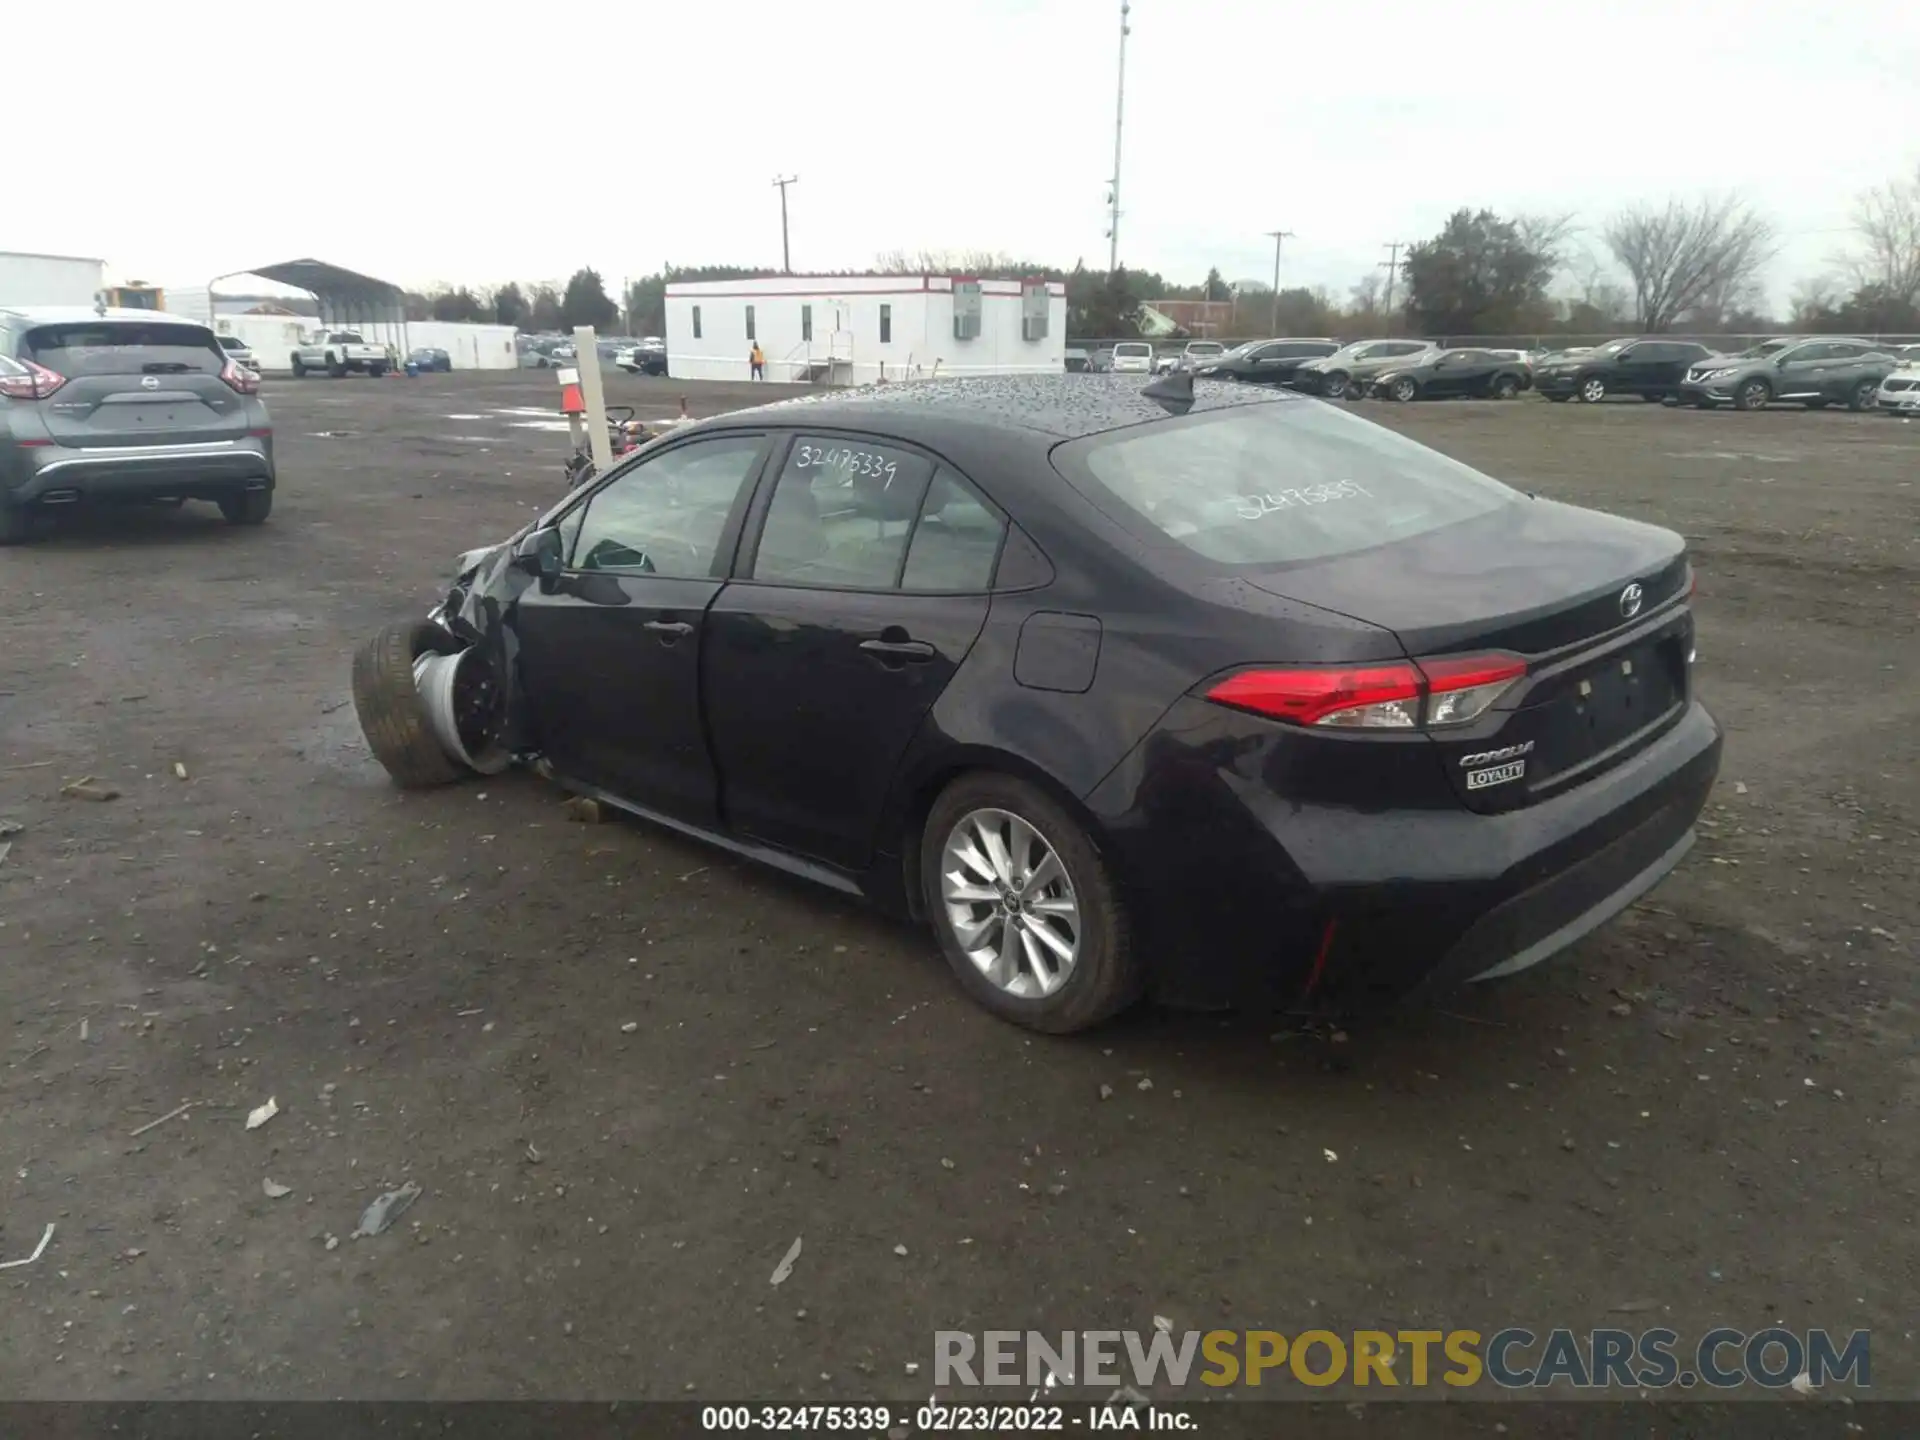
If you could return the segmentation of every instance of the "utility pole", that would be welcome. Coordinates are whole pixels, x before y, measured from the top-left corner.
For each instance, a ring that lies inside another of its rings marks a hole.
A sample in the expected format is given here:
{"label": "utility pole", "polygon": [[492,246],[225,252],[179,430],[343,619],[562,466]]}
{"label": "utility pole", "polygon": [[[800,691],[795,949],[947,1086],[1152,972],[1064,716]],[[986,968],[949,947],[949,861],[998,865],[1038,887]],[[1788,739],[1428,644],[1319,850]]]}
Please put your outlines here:
{"label": "utility pole", "polygon": [[791,274],[790,254],[788,236],[787,186],[797,182],[798,176],[789,176],[775,177],[772,184],[780,190],[781,200],[781,209],[783,273]]}
{"label": "utility pole", "polygon": [[1122,0],[1120,7],[1120,37],[1116,104],[1115,147],[1113,170],[1109,186],[1109,223],[1108,236],[1110,243],[1109,274],[1118,269],[1118,245],[1120,210],[1120,188],[1123,122],[1124,118],[1124,88],[1126,44],[1130,30],[1128,19],[1130,12],[1129,0]]}
{"label": "utility pole", "polygon": [[1277,333],[1279,328],[1279,285],[1281,249],[1285,238],[1296,238],[1293,232],[1278,230],[1264,233],[1276,240],[1272,292],[1272,310],[1270,324],[1270,333]]}
{"label": "utility pole", "polygon": [[1381,268],[1387,268],[1388,274],[1383,309],[1383,314],[1387,324],[1391,327],[1393,314],[1392,301],[1399,263],[1398,256],[1404,242],[1391,242],[1385,247],[1390,249],[1390,260],[1381,263]]}

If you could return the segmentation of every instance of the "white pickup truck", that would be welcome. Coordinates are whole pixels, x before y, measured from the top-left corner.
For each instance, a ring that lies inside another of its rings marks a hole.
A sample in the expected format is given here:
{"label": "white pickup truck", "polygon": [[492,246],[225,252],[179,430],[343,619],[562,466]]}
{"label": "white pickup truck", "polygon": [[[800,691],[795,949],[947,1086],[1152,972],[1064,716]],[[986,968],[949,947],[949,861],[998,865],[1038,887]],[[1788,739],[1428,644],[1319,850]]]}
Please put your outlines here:
{"label": "white pickup truck", "polygon": [[390,367],[391,359],[386,346],[367,343],[359,332],[349,331],[316,332],[291,354],[291,369],[297,379],[313,371],[323,371],[337,378],[355,370],[376,377],[384,376]]}

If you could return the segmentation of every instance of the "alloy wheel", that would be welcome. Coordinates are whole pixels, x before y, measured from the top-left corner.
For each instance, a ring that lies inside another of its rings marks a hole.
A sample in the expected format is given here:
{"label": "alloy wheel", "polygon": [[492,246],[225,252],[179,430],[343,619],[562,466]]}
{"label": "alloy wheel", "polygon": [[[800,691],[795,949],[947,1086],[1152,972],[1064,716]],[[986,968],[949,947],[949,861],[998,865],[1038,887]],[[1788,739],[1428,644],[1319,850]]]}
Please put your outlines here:
{"label": "alloy wheel", "polygon": [[1604,382],[1596,378],[1591,378],[1584,382],[1581,388],[1581,397],[1584,403],[1597,403],[1604,398],[1606,391]]}
{"label": "alloy wheel", "polygon": [[991,808],[969,811],[955,824],[943,847],[940,884],[946,920],[960,949],[988,982],[1010,995],[1031,1000],[1056,993],[1071,975],[1080,950],[1081,916],[1072,881],[1052,844],[1031,823],[1006,810]]}

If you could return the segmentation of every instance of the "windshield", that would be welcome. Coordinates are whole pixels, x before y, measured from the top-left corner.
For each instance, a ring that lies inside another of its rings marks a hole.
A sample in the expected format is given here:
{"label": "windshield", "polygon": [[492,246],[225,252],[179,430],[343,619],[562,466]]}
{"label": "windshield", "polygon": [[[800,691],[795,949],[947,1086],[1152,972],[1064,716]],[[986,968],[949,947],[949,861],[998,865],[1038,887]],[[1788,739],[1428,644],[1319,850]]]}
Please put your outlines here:
{"label": "windshield", "polygon": [[1634,341],[1624,338],[1608,342],[1600,346],[1592,353],[1603,354],[1616,354]]}
{"label": "windshield", "polygon": [[1072,443],[1056,453],[1068,480],[1121,523],[1170,539],[1207,559],[1228,565],[1270,565],[1328,558],[1405,539],[1476,516],[1518,499],[1518,492],[1421,444],[1325,405],[1266,403],[1137,427]]}

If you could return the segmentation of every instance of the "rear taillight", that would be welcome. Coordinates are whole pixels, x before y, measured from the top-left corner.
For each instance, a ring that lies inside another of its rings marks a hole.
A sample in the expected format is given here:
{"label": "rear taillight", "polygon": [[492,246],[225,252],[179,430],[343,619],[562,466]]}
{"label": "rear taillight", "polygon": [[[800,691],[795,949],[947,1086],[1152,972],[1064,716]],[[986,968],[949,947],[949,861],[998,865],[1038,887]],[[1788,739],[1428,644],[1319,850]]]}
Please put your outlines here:
{"label": "rear taillight", "polygon": [[1527,672],[1525,662],[1511,655],[1495,654],[1428,658],[1420,662],[1394,662],[1372,666],[1264,668],[1239,672],[1215,684],[1206,694],[1209,700],[1290,723],[1331,728],[1408,730],[1459,726],[1478,719]]}
{"label": "rear taillight", "polygon": [[48,398],[67,383],[66,377],[30,360],[20,360],[19,364],[25,368],[25,375],[0,374],[0,395],[10,399],[33,400]]}
{"label": "rear taillight", "polygon": [[220,379],[240,394],[247,395],[257,394],[260,386],[260,380],[258,375],[229,358],[220,374]]}

